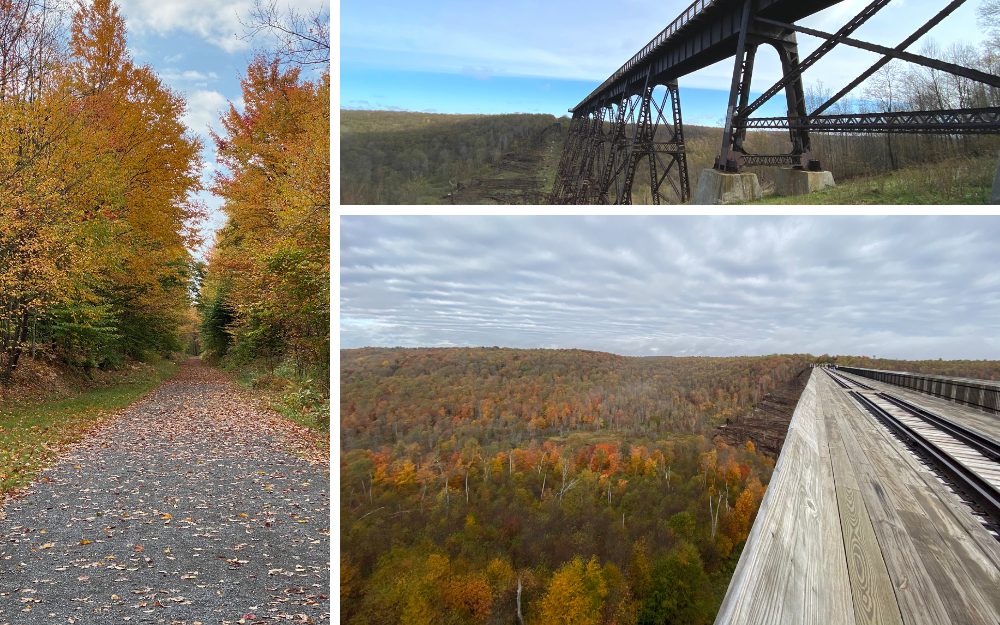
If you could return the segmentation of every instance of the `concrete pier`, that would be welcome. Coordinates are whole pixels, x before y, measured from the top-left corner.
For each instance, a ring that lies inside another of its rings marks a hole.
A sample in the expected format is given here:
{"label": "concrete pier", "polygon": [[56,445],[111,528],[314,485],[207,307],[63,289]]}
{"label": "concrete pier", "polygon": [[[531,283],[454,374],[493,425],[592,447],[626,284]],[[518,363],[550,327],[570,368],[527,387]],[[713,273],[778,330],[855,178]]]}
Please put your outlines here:
{"label": "concrete pier", "polygon": [[827,171],[820,171],[816,172],[789,168],[781,168],[778,172],[775,187],[775,195],[784,196],[804,195],[830,186],[834,186],[835,182],[831,172]]}
{"label": "concrete pier", "polygon": [[704,169],[701,174],[692,203],[698,205],[732,204],[753,201],[761,198],[761,189],[757,175],[752,173],[728,173],[713,169]]}

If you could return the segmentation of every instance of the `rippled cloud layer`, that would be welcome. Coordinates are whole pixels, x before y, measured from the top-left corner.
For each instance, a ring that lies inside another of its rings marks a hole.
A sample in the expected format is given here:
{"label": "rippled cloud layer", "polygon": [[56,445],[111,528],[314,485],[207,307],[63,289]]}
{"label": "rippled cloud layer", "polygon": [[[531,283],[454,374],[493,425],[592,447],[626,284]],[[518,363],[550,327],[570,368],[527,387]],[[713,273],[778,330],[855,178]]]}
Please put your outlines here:
{"label": "rippled cloud layer", "polygon": [[342,217],[341,222],[341,346],[491,346],[593,349],[627,355],[748,355],[797,352],[868,355],[902,358],[997,358],[1000,329],[1000,217],[927,218],[601,217]]}

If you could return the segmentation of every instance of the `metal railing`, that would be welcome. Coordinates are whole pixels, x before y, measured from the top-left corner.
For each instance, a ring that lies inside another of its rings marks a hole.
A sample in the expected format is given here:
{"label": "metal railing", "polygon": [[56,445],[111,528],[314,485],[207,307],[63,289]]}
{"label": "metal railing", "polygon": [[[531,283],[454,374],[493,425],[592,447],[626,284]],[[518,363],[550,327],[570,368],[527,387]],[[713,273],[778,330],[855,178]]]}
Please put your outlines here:
{"label": "metal railing", "polygon": [[695,0],[687,9],[603,83],[570,111],[572,112],[587,102],[615,81],[626,74],[639,64],[642,60],[692,19],[716,1],[714,0]]}
{"label": "metal railing", "polygon": [[977,408],[990,413],[1000,414],[1000,383],[993,381],[979,380],[924,374],[851,367],[838,367],[839,370],[878,381],[899,386]]}

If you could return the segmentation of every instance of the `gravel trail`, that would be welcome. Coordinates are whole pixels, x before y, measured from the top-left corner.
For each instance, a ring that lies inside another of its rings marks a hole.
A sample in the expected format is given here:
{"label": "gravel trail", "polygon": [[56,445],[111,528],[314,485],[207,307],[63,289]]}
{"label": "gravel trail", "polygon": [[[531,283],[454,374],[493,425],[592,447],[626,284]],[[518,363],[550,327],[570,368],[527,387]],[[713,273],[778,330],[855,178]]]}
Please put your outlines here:
{"label": "gravel trail", "polygon": [[64,456],[23,498],[0,507],[0,625],[167,623],[174,625],[326,622],[330,621],[330,482],[324,468],[288,454],[287,421],[256,410],[233,390],[222,375],[196,361],[188,361],[172,379],[87,436]]}

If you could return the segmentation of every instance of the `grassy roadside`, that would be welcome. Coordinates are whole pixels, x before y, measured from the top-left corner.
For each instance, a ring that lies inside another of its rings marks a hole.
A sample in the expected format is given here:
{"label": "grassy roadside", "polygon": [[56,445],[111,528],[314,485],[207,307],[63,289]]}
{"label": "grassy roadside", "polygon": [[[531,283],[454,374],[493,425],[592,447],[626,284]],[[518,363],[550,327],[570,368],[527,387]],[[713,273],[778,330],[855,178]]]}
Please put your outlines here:
{"label": "grassy roadside", "polygon": [[54,463],[60,451],[81,438],[104,418],[144,396],[178,371],[179,365],[167,359],[158,358],[124,378],[116,385],[84,391],[71,397],[47,401],[36,401],[21,403],[0,404],[0,502],[31,483],[40,469]]}
{"label": "grassy roadside", "polygon": [[837,182],[836,186],[801,196],[782,197],[765,195],[762,199],[751,204],[819,204],[842,205],[869,204],[987,204],[996,166],[995,159],[954,158],[938,163],[912,166],[887,173]]}

